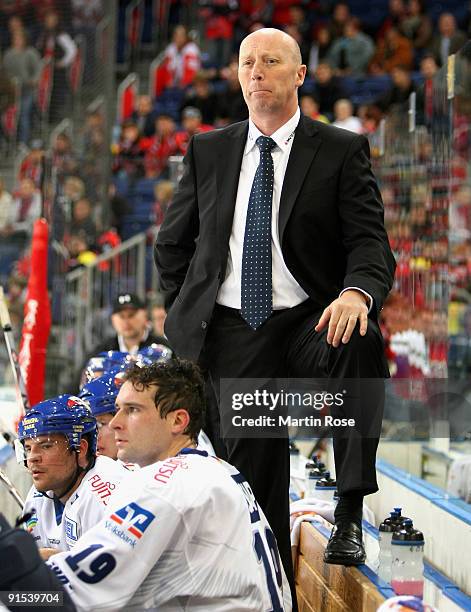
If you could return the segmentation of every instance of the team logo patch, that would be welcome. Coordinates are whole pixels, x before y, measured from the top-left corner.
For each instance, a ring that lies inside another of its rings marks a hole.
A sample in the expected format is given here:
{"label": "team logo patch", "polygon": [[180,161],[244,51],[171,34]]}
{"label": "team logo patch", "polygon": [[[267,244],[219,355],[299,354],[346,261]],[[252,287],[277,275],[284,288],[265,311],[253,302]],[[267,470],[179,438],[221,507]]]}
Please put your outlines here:
{"label": "team logo patch", "polygon": [[32,515],[26,522],[25,524],[28,532],[32,532],[34,528],[37,524],[38,523],[38,519],[36,515]]}
{"label": "team logo patch", "polygon": [[65,528],[66,538],[69,540],[73,541],[77,541],[78,539],[78,526],[76,522],[66,516],[65,519]]}
{"label": "team logo patch", "polygon": [[110,519],[121,526],[136,538],[140,539],[155,517],[155,515],[133,502],[113,513],[110,517]]}

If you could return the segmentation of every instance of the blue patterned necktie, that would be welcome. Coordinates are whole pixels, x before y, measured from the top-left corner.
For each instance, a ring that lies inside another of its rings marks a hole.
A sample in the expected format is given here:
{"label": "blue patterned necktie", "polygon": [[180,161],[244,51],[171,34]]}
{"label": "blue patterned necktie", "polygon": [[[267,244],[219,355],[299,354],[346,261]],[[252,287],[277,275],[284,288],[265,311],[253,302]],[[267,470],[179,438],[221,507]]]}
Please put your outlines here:
{"label": "blue patterned necktie", "polygon": [[256,141],[260,151],[260,162],[256,171],[250,194],[246,220],[243,249],[242,264],[241,293],[241,316],[253,329],[257,329],[268,319],[272,312],[272,268],[271,235],[272,205],[274,178],[274,168],[271,150],[277,145],[272,139],[261,135]]}

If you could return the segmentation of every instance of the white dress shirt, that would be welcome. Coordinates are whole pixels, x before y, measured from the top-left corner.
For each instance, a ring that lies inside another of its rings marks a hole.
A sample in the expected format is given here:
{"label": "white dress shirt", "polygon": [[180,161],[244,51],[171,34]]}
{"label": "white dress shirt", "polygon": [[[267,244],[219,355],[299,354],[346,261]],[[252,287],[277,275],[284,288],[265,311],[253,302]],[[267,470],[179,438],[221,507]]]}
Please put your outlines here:
{"label": "white dress shirt", "polygon": [[[272,210],[272,286],[273,310],[291,308],[305,301],[308,296],[289,271],[284,261],[279,238],[279,212],[281,193],[289,157],[294,139],[295,131],[300,119],[300,111],[299,106],[294,115],[282,126],[270,136],[276,144],[272,151],[274,170],[274,180]],[[229,243],[229,251],[225,279],[219,290],[216,301],[220,305],[236,309],[241,309],[241,287],[243,247],[247,212],[253,180],[260,160],[260,152],[256,142],[257,138],[264,135],[249,118],[249,130],[242,160],[232,227]],[[364,290],[359,289],[369,300],[371,309],[372,299]]]}
{"label": "white dress shirt", "polygon": [[[274,167],[274,181],[272,211],[272,274],[273,310],[290,308],[299,304],[307,299],[307,295],[294,278],[286,266],[281,250],[278,227],[279,211],[281,192],[289,156],[294,138],[294,133],[300,118],[300,112],[299,107],[291,119],[270,136],[277,145],[272,151],[272,155]],[[231,235],[229,242],[229,253],[225,279],[220,288],[217,298],[217,303],[231,308],[240,309],[241,305],[241,284],[243,247],[247,212],[251,189],[256,170],[259,164],[260,154],[256,141],[258,137],[263,135],[249,118],[249,131],[242,161]]]}

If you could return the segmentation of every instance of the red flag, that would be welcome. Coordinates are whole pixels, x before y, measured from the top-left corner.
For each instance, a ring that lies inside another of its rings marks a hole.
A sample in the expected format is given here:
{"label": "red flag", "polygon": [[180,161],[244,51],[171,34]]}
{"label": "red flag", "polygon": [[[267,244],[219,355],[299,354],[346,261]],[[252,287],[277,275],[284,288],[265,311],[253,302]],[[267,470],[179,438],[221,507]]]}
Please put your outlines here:
{"label": "red flag", "polygon": [[39,219],[34,223],[31,247],[31,266],[24,309],[24,320],[20,347],[19,360],[28,395],[29,401],[32,406],[43,400],[47,343],[51,324],[51,318],[50,305],[47,287],[48,233],[48,225],[45,219]]}

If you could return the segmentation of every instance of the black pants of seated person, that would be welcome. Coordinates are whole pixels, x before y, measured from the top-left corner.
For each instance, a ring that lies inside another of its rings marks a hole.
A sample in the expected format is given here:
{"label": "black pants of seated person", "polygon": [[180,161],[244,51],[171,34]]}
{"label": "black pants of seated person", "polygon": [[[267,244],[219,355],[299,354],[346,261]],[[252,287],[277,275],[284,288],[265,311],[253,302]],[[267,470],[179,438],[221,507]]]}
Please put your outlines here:
{"label": "black pants of seated person", "polygon": [[[219,414],[208,414],[209,436],[217,437],[217,424],[222,410],[231,410],[230,406],[220,406],[219,383],[221,378],[305,378],[350,379],[383,378],[389,376],[384,353],[384,344],[378,325],[370,319],[366,335],[362,337],[356,328],[349,343],[335,348],[326,343],[327,330],[317,333],[314,328],[322,313],[310,300],[294,308],[275,312],[258,330],[252,330],[234,309],[216,306],[202,356],[202,364],[208,369],[219,406]],[[294,594],[294,581],[289,534],[289,484],[290,472],[288,439],[246,438],[223,440],[227,451],[227,458],[247,479],[275,534],[283,564]],[[356,402],[347,402],[349,414],[342,413],[337,416],[356,418],[358,427],[332,431],[338,491],[340,495],[354,492],[365,495],[377,491],[375,461],[383,410],[383,394],[364,393],[358,384]]]}

